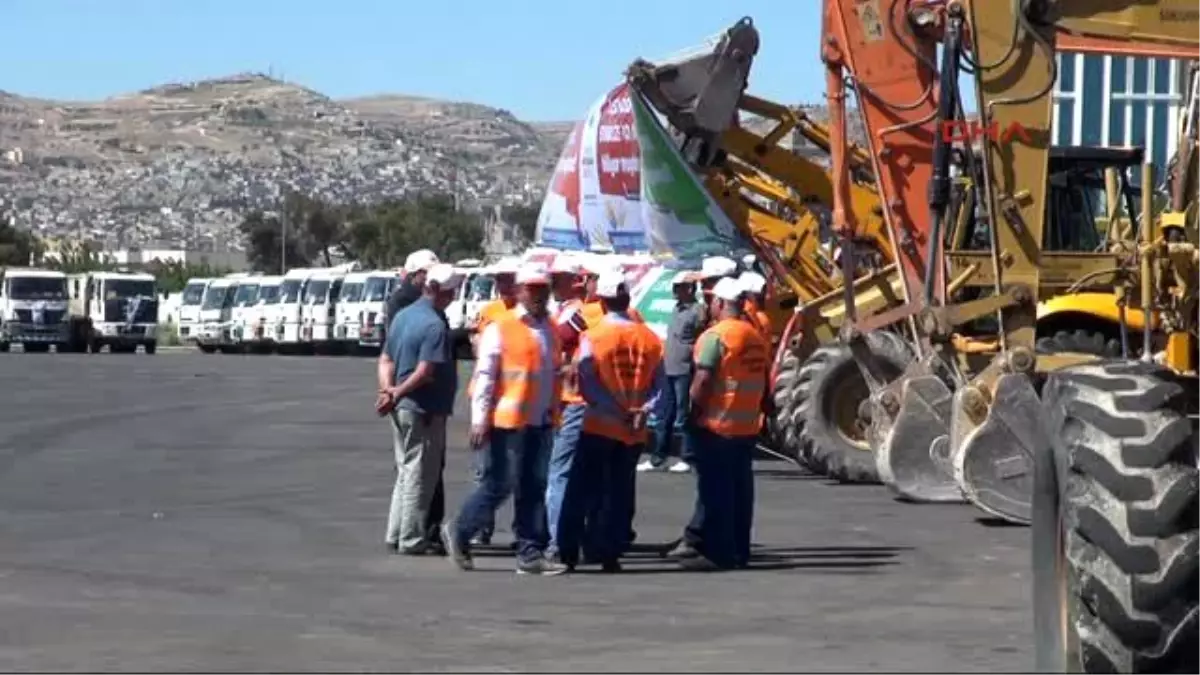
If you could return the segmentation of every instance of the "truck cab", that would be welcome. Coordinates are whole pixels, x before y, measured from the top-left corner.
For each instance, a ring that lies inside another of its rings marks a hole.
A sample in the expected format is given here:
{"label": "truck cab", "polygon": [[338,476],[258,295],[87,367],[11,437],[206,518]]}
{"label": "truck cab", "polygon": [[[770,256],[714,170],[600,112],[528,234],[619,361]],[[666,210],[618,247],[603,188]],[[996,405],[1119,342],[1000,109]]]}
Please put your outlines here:
{"label": "truck cab", "polygon": [[475,324],[483,307],[495,297],[494,278],[478,260],[460,260],[454,264],[455,269],[463,276],[463,282],[459,287],[456,298],[447,308],[445,312],[450,329],[455,352],[459,358],[471,358],[472,352],[470,338],[472,328]]}
{"label": "truck cab", "polygon": [[343,280],[340,294],[337,300],[334,330],[334,337],[340,344],[345,351],[352,351],[358,347],[362,323],[361,317],[365,304],[363,299],[366,282],[372,273],[371,271],[356,271],[347,274]]}
{"label": "truck cab", "polygon": [[252,336],[252,314],[257,303],[261,277],[255,276],[245,278],[240,280],[234,293],[233,303],[230,309],[230,350],[235,351],[245,351]]}
{"label": "truck cab", "polygon": [[386,328],[386,301],[400,281],[399,273],[391,270],[371,272],[364,284],[359,317],[360,325],[358,343],[360,349],[366,352],[377,350],[381,345],[383,335]]}
{"label": "truck cab", "polygon": [[154,276],[147,273],[124,271],[104,271],[72,275],[69,280],[71,318],[75,343],[95,353],[106,347],[113,353],[134,353],[140,345],[148,355],[156,352],[158,327],[158,293]]}
{"label": "truck cab", "polygon": [[197,335],[197,344],[200,350],[206,353],[212,353],[218,350],[231,352],[230,320],[231,312],[239,280],[242,275],[235,276],[231,275],[211,281],[205,292],[200,311],[201,327]]}
{"label": "truck cab", "polygon": [[275,314],[279,304],[280,292],[283,276],[264,276],[258,278],[258,289],[255,303],[244,310],[243,318],[247,337],[245,339],[250,350],[259,353],[268,353],[274,348],[274,332],[271,328],[275,325]]}
{"label": "truck cab", "polygon": [[302,325],[301,341],[310,343],[312,351],[319,353],[332,353],[338,344],[335,339],[336,306],[348,269],[344,266],[319,270],[311,276],[303,294]]}
{"label": "truck cab", "polygon": [[318,269],[299,268],[286,271],[280,286],[279,298],[274,314],[275,323],[274,327],[276,348],[279,353],[286,354],[299,352],[305,345],[301,343],[302,311],[302,303],[305,291],[311,277],[319,271]]}
{"label": "truck cab", "polygon": [[61,272],[27,268],[2,268],[0,272],[0,352],[8,352],[13,344],[21,344],[25,352],[47,352],[52,344],[59,350],[65,350],[70,344],[67,277]]}
{"label": "truck cab", "polygon": [[183,344],[194,344],[201,325],[200,318],[200,312],[206,290],[211,282],[212,278],[190,278],[186,283],[181,295],[178,317],[178,332],[180,340]]}

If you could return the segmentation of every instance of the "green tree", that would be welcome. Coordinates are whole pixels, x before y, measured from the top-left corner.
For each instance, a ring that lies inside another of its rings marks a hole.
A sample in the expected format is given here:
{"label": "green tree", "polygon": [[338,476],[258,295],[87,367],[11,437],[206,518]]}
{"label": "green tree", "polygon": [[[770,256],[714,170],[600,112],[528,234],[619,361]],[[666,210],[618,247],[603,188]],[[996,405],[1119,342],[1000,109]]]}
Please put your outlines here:
{"label": "green tree", "polygon": [[40,241],[34,233],[17,227],[11,224],[8,214],[0,212],[0,265],[23,266],[38,262],[43,249]]}
{"label": "green tree", "polygon": [[[256,211],[246,215],[238,228],[243,237],[246,247],[248,261],[254,270],[269,273],[281,273],[281,252],[283,232],[283,221],[277,215],[269,215]],[[286,238],[286,264],[288,268],[305,267],[311,263],[310,248],[306,241],[308,237],[302,228],[294,226],[290,220]]]}
{"label": "green tree", "polygon": [[535,242],[538,216],[540,212],[540,207],[531,205],[514,205],[502,209],[501,216],[504,221],[514,226],[521,242],[527,245]]}
{"label": "green tree", "polygon": [[424,247],[432,250],[445,260],[482,256],[483,232],[479,216],[456,210],[453,198],[445,195],[429,195],[378,204],[372,207],[359,209],[350,215],[342,244],[348,256],[370,267],[398,267],[410,252]]}

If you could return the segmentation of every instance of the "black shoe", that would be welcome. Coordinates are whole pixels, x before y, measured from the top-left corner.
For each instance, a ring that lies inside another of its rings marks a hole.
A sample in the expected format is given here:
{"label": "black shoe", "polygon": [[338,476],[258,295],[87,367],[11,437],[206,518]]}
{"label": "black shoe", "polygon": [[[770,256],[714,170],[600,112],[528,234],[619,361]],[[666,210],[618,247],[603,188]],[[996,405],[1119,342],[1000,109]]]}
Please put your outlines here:
{"label": "black shoe", "polygon": [[425,551],[426,555],[430,555],[440,557],[446,557],[448,554],[446,547],[442,542],[440,538],[428,542]]}
{"label": "black shoe", "polygon": [[617,560],[609,560],[601,563],[601,571],[606,574],[616,574],[622,572],[622,564]]}
{"label": "black shoe", "polygon": [[398,542],[385,542],[384,546],[386,552],[390,554],[394,554],[398,553],[399,547]]}

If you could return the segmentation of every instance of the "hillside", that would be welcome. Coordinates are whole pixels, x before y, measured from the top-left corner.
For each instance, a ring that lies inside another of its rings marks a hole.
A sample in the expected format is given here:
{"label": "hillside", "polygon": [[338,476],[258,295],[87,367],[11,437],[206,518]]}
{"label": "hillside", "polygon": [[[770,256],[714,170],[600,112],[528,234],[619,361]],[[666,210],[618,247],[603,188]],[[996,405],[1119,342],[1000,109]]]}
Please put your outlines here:
{"label": "hillside", "polygon": [[336,203],[377,201],[419,191],[456,192],[466,204],[493,204],[538,198],[573,123],[526,123],[507,111],[473,103],[447,102],[398,94],[338,101],[297,85],[250,73],[203,81],[167,85],[93,102],[47,101],[0,92],[0,206],[13,213],[18,224],[51,236],[87,236],[116,246],[161,241],[197,246],[236,244],[235,227],[247,210],[275,208],[287,187]]}

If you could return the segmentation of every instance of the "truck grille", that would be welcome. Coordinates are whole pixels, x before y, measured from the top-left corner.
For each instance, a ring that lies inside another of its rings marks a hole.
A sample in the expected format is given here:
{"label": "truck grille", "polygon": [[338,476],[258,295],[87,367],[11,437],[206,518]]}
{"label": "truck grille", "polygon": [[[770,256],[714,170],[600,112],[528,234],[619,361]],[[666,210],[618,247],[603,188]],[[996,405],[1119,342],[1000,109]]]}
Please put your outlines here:
{"label": "truck grille", "polygon": [[[57,324],[62,322],[65,312],[64,310],[46,310],[41,313],[43,324],[50,325]],[[34,323],[34,312],[30,309],[15,309],[15,316],[18,323],[30,324]]]}

